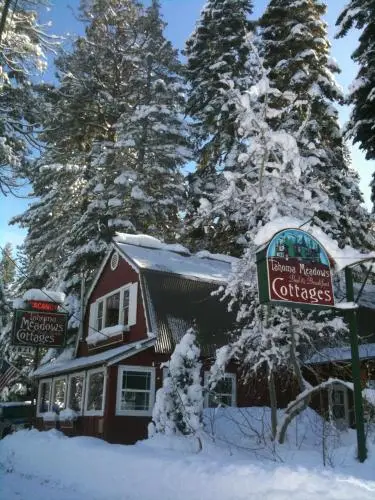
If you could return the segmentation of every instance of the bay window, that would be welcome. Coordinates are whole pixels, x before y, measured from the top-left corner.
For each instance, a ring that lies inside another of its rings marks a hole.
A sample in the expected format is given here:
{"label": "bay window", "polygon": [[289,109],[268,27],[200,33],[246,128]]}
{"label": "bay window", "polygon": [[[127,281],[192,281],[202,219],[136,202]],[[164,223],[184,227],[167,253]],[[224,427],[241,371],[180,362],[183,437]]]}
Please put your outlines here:
{"label": "bay window", "polygon": [[155,369],[150,367],[128,366],[119,366],[118,371],[117,397],[116,406],[116,415],[151,416],[155,397]]}

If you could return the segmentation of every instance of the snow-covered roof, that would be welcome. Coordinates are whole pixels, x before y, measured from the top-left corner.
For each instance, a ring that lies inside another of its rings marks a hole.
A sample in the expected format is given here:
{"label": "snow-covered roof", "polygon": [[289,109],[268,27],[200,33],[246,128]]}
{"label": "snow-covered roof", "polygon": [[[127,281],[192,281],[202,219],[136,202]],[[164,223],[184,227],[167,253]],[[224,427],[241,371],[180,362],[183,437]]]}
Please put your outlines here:
{"label": "snow-covered roof", "polygon": [[[318,352],[314,354],[311,358],[306,361],[307,364],[319,364],[331,362],[347,361],[351,361],[351,350],[350,346],[345,346],[341,347],[333,347],[325,348]],[[366,359],[375,358],[375,343],[370,343],[366,344],[359,344],[359,355],[360,359]]]}
{"label": "snow-covered roof", "polygon": [[161,242],[155,238],[145,236],[145,235],[119,235],[114,239],[115,245],[124,256],[130,258],[138,268],[157,271],[161,271],[178,275],[188,278],[220,283],[226,283],[231,271],[231,264],[237,260],[232,257],[205,252],[201,252],[195,255],[190,254],[185,248],[180,245],[169,245]]}
{"label": "snow-covered roof", "polygon": [[141,341],[133,342],[113,349],[107,350],[99,354],[68,360],[63,360],[61,361],[58,359],[39,367],[30,375],[39,378],[50,376],[57,374],[84,369],[97,365],[103,365],[115,363],[151,346],[155,344],[156,338],[149,338]]}

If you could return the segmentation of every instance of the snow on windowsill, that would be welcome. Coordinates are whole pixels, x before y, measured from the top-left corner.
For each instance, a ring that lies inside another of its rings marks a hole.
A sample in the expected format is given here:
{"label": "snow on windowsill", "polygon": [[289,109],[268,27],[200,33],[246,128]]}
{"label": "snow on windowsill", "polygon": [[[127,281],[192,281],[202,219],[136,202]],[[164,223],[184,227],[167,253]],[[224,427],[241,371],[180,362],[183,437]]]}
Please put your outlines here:
{"label": "snow on windowsill", "polygon": [[41,416],[42,417],[44,421],[55,421],[59,420],[59,417],[57,413],[55,412],[44,412],[46,413],[42,413]]}
{"label": "snow on windowsill", "polygon": [[66,408],[60,412],[59,417],[60,421],[72,421],[77,419],[79,415],[80,414],[70,408]]}
{"label": "snow on windowsill", "polygon": [[118,335],[125,332],[129,332],[129,326],[121,324],[113,326],[104,328],[99,332],[95,330],[89,334],[86,339],[87,344],[91,345],[95,345],[99,342]]}
{"label": "snow on windowsill", "polygon": [[354,302],[342,302],[340,303],[336,303],[335,306],[336,309],[347,310],[359,309],[358,308],[358,304]]}

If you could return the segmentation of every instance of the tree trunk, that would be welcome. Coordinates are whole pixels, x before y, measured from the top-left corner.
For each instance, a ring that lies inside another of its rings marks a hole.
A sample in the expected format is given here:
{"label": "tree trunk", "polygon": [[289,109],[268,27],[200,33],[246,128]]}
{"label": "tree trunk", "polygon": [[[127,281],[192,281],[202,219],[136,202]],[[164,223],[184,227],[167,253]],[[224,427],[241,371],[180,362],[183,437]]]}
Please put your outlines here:
{"label": "tree trunk", "polygon": [[268,384],[270,400],[271,412],[271,421],[272,439],[275,440],[277,433],[277,401],[275,383],[273,370],[269,368]]}

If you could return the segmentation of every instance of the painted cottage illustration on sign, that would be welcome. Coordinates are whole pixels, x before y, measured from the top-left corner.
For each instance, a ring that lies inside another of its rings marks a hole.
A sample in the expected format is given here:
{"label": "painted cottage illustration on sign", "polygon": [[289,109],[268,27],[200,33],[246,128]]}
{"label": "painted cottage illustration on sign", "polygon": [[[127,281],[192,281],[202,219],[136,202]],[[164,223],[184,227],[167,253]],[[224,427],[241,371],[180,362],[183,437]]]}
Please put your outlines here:
{"label": "painted cottage illustration on sign", "polygon": [[328,259],[324,253],[322,253],[317,242],[310,237],[298,234],[298,232],[294,230],[289,230],[285,235],[285,231],[275,237],[273,245],[270,244],[268,256],[271,257],[282,258],[286,260],[293,259],[304,261],[320,263],[329,266],[329,262]]}

